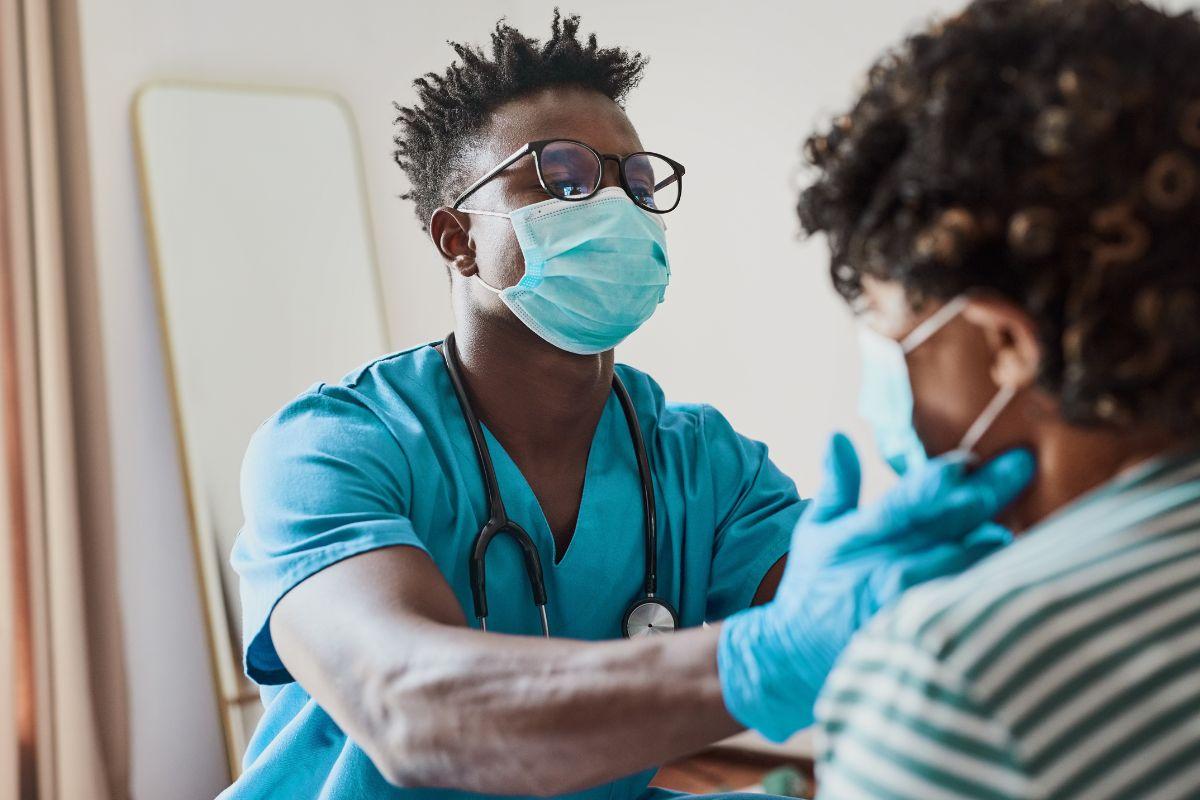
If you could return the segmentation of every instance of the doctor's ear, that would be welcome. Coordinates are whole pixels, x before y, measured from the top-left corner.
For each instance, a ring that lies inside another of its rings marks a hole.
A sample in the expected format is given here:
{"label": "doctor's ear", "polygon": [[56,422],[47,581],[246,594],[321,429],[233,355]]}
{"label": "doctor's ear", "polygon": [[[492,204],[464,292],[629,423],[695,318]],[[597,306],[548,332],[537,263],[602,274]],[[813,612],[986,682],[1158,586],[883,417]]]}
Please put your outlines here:
{"label": "doctor's ear", "polygon": [[470,234],[468,215],[443,206],[438,208],[433,212],[428,228],[431,239],[448,266],[463,277],[470,277],[478,273],[475,255],[475,244]]}
{"label": "doctor's ear", "polygon": [[980,328],[993,355],[991,376],[996,385],[1020,389],[1032,385],[1037,378],[1042,355],[1035,322],[1024,310],[1003,298],[971,298],[962,313],[964,319]]}

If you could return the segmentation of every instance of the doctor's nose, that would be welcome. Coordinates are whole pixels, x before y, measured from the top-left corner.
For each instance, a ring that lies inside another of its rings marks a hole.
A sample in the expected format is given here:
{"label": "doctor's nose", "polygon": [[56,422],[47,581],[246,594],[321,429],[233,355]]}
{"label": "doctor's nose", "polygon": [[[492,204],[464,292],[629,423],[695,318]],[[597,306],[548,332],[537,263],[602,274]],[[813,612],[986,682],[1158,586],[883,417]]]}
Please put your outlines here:
{"label": "doctor's nose", "polygon": [[600,184],[599,189],[621,186],[620,173],[620,160],[616,156],[606,155],[602,157],[602,178]]}

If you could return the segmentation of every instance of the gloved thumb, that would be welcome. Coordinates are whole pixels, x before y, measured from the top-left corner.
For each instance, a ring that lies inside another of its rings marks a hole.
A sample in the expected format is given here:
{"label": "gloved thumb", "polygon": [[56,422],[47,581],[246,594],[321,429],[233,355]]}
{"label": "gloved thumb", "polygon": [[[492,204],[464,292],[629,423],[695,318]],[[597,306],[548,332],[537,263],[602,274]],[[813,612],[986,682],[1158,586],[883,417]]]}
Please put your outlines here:
{"label": "gloved thumb", "polygon": [[855,449],[849,438],[844,433],[836,432],[830,438],[824,458],[824,475],[822,484],[805,513],[805,519],[814,522],[827,522],[857,508],[861,483],[861,466]]}
{"label": "gloved thumb", "polygon": [[994,539],[984,539],[965,546],[954,543],[946,543],[919,551],[898,556],[871,574],[869,580],[871,601],[864,610],[868,616],[879,608],[888,605],[909,589],[935,579],[959,574],[971,568],[978,562],[1002,549],[1005,544]]}

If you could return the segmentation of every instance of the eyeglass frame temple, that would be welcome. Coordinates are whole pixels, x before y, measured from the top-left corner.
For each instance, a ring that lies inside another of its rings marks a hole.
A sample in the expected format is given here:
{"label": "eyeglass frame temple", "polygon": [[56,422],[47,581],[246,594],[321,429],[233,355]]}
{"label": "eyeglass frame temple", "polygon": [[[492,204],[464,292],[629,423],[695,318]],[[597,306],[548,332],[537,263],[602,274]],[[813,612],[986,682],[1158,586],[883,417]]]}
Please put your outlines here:
{"label": "eyeglass frame temple", "polygon": [[[589,195],[577,198],[562,198],[560,199],[582,200],[594,195],[603,180],[603,167],[606,156],[599,153],[586,143],[568,139],[550,139],[529,142],[494,167],[460,194],[450,208],[476,214],[508,218],[507,213],[465,208],[460,207],[462,202],[501,172],[526,155],[533,154],[539,183],[547,193],[553,195],[546,186],[541,172],[540,153],[547,145],[559,142],[568,142],[585,148],[595,156],[600,167],[600,175],[596,188]],[[611,156],[619,161],[621,157]],[[619,171],[623,171],[623,167],[619,167]]]}
{"label": "eyeglass frame temple", "polygon": [[533,152],[533,143],[527,143],[495,166],[472,184],[458,196],[450,208],[458,210],[462,202],[501,172],[509,167],[521,158]]}
{"label": "eyeglass frame temple", "polygon": [[[533,154],[535,161],[535,167],[540,185],[549,193],[541,174],[540,153],[547,145],[558,142],[567,142],[582,146],[596,156],[601,167],[601,174],[600,181],[602,181],[604,156],[585,143],[568,139],[551,139],[528,142],[520,148],[491,169],[460,194],[450,208],[461,211],[460,204],[493,178],[526,155]],[[502,213],[471,210],[471,213],[481,213],[496,216],[508,216]]]}

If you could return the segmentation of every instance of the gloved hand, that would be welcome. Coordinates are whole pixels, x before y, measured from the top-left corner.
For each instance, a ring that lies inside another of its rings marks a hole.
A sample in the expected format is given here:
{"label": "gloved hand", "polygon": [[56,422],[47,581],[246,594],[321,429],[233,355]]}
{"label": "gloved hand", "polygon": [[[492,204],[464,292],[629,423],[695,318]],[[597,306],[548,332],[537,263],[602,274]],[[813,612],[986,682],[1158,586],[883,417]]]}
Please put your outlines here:
{"label": "gloved hand", "polygon": [[1010,542],[1009,531],[989,522],[1027,485],[1034,473],[1033,457],[1025,450],[1008,451],[969,474],[961,455],[938,458],[904,476],[877,504],[859,510],[860,468],[854,447],[846,436],[835,433],[826,452],[824,485],[801,517],[793,535],[786,568],[773,602],[734,615],[723,622],[718,649],[718,667],[725,704],[735,719],[778,742],[812,723],[813,704],[833,664],[854,633],[881,608],[916,584],[961,571]]}

